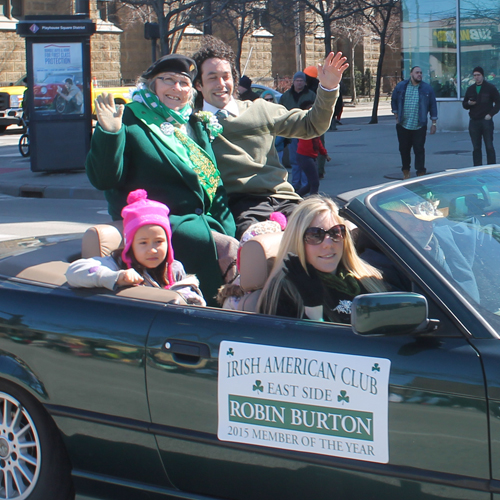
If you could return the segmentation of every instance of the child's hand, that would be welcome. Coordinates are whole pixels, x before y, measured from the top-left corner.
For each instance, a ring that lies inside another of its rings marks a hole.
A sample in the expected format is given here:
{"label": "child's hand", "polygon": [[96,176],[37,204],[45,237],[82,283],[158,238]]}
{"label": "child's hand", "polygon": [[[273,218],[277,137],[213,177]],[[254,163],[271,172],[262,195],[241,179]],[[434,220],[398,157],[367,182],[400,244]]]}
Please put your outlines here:
{"label": "child's hand", "polygon": [[327,155],[326,157],[326,161],[329,162],[331,161],[331,157]]}
{"label": "child's hand", "polygon": [[138,272],[133,269],[129,269],[125,270],[121,270],[116,284],[118,287],[143,284],[144,280]]}

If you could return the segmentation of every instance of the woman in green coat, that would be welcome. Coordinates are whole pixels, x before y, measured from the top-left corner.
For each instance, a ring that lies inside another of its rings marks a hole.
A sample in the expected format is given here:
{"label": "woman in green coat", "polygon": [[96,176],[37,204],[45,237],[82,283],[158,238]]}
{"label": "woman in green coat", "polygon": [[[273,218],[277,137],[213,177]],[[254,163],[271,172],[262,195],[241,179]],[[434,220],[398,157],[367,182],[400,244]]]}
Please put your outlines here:
{"label": "woman in green coat", "polygon": [[186,271],[197,275],[208,303],[216,303],[212,300],[223,281],[216,242],[230,248],[237,248],[230,239],[235,233],[235,222],[227,206],[226,192],[223,187],[210,142],[223,130],[216,118],[208,113],[193,114],[190,104],[193,91],[192,82],[197,72],[194,60],[181,55],[174,54],[161,57],[142,75],[140,83],[131,103],[115,107],[113,96],[104,93],[96,99],[96,112],[99,123],[95,130],[86,163],[86,170],[90,181],[97,189],[105,191],[109,212],[113,220],[119,220],[129,192],[141,188],[146,190],[150,198],[169,206],[173,236],[172,241],[176,257],[184,264]]}

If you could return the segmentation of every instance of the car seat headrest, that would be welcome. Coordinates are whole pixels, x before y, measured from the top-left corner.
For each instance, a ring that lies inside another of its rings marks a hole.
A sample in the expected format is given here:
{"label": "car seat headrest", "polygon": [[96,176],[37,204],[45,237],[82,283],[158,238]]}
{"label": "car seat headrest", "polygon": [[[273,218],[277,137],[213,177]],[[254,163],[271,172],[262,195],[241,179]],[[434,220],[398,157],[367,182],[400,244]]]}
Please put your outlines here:
{"label": "car seat headrest", "polygon": [[280,244],[283,232],[271,233],[259,235],[246,242],[241,248],[240,259],[240,286],[246,292],[262,289],[266,282],[275,260]]}
{"label": "car seat headrest", "polygon": [[124,243],[122,233],[123,224],[122,221],[114,221],[109,224],[99,224],[88,228],[83,237],[82,242],[82,258],[99,257],[104,257],[108,256],[114,251],[124,247]]}

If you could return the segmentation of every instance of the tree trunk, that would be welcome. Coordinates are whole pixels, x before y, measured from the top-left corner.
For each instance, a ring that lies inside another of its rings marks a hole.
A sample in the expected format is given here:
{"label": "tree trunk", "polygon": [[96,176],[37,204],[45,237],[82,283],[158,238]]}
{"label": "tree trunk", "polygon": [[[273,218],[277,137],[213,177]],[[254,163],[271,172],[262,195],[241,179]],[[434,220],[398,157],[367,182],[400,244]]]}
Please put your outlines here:
{"label": "tree trunk", "polygon": [[[242,41],[238,39],[237,42],[237,50],[235,56],[235,67],[237,72],[241,77],[241,65],[242,45]],[[237,86],[239,82],[234,82],[234,85]]]}
{"label": "tree trunk", "polygon": [[203,31],[204,35],[212,35],[212,21],[211,17],[212,13],[211,4],[211,0],[203,0],[203,15],[205,19],[205,21],[203,25]]}
{"label": "tree trunk", "polygon": [[161,52],[160,57],[164,55],[166,55],[170,53],[170,47],[168,29],[165,24],[167,24],[163,18],[160,23],[160,50]]}
{"label": "tree trunk", "polygon": [[377,66],[377,70],[376,81],[375,92],[372,111],[372,115],[369,124],[378,124],[378,108],[380,96],[380,92],[382,75],[382,69],[385,52],[386,45],[385,40],[385,30],[380,38],[380,51],[379,58]]}
{"label": "tree trunk", "polygon": [[325,38],[324,39],[325,52],[325,56],[326,58],[331,51],[332,53],[332,45],[331,41],[332,37],[332,33],[330,23],[330,19],[327,17],[323,17],[323,22]]}
{"label": "tree trunk", "polygon": [[350,51],[351,63],[350,67],[351,81],[351,87],[352,97],[351,102],[355,104],[357,104],[356,80],[355,73],[355,66],[354,62],[355,52],[355,48],[354,44],[350,41]]}
{"label": "tree trunk", "polygon": [[[237,44],[237,50],[235,56],[235,65],[238,75],[242,76],[241,73],[241,60],[242,54],[243,42],[246,32],[246,19],[247,15],[244,9],[240,16],[238,30],[236,38]],[[234,82],[234,85],[237,86],[239,82]]]}

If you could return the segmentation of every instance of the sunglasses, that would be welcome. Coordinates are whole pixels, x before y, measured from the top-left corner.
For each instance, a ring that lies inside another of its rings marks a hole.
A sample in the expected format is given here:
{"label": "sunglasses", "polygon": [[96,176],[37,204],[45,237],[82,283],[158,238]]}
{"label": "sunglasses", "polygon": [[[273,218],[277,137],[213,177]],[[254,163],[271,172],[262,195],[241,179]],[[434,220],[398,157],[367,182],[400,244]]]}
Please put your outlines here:
{"label": "sunglasses", "polygon": [[318,227],[310,227],[305,231],[304,236],[304,242],[305,242],[311,245],[317,245],[321,244],[324,240],[327,234],[329,235],[332,241],[337,242],[341,241],[345,238],[346,234],[346,227],[342,224],[331,227],[328,231]]}

